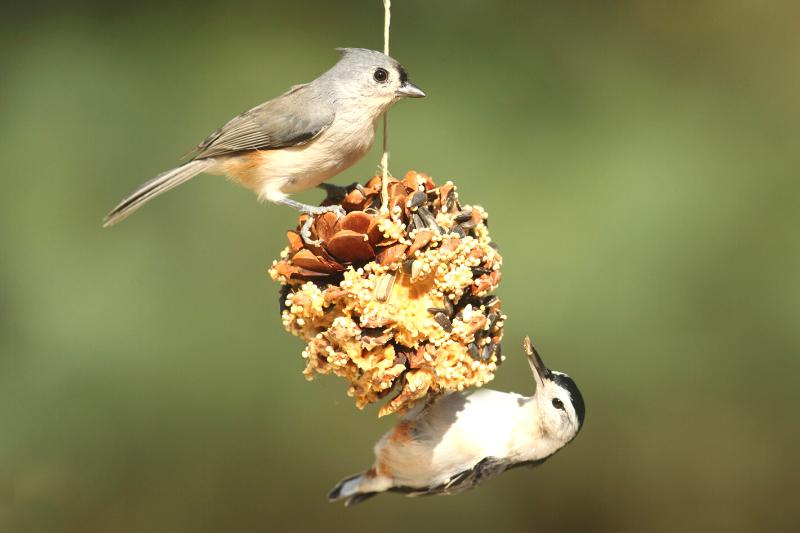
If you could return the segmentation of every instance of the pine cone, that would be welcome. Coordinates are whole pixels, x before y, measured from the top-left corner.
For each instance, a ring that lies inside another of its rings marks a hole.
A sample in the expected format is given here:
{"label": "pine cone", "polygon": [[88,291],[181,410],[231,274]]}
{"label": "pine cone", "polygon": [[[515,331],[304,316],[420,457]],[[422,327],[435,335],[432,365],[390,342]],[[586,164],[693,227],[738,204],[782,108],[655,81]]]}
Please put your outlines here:
{"label": "pine cone", "polygon": [[[305,244],[298,231],[288,231],[289,245],[269,271],[273,279],[283,284],[281,308],[285,329],[309,342],[303,354],[307,361],[304,373],[309,380],[316,373],[340,375],[350,381],[349,395],[354,397],[359,409],[396,391],[396,396],[380,409],[379,416],[405,410],[425,396],[482,385],[493,378],[496,365],[503,360],[500,351],[503,322],[499,299],[489,294],[499,285],[501,257],[489,238],[486,213],[481,207],[460,206],[455,186],[450,182],[438,187],[428,175],[410,171],[401,182],[389,177],[387,210],[381,211],[381,176],[375,176],[363,187],[357,187],[338,200],[329,197],[323,205],[340,204],[347,213],[342,219],[332,212],[316,217],[311,227],[312,239],[320,241],[318,245]],[[298,229],[306,221],[304,214],[299,220]]]}

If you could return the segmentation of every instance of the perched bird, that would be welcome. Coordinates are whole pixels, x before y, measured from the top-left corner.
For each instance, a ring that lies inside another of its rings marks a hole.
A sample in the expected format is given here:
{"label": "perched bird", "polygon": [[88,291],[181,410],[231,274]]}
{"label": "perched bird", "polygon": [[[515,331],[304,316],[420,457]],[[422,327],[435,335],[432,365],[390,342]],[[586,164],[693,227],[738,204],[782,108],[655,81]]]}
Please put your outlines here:
{"label": "perched bird", "polygon": [[574,381],[566,374],[549,370],[527,337],[524,345],[537,387],[532,397],[483,389],[468,395],[453,393],[442,397],[433,403],[411,411],[375,445],[376,461],[370,470],[342,480],[329,494],[329,501],[344,500],[345,505],[357,504],[377,494],[389,491],[414,496],[458,493],[468,489],[511,468],[541,464],[571,441],[582,427],[585,415],[584,400]]}
{"label": "perched bird", "polygon": [[294,86],[280,96],[255,107],[232,119],[205,139],[194,151],[194,156],[189,162],[160,174],[144,184],[123,200],[105,218],[104,227],[118,223],[151,199],[181,184],[203,172],[225,176],[253,190],[260,199],[287,205],[310,215],[302,236],[311,243],[309,228],[312,216],[328,211],[343,213],[340,206],[322,207],[310,206],[288,199],[287,195],[318,186],[360,160],[373,145],[376,121],[399,99],[424,97],[425,93],[409,81],[406,71],[396,60],[380,52],[357,48],[343,48],[341,58],[332,68],[309,83]]}

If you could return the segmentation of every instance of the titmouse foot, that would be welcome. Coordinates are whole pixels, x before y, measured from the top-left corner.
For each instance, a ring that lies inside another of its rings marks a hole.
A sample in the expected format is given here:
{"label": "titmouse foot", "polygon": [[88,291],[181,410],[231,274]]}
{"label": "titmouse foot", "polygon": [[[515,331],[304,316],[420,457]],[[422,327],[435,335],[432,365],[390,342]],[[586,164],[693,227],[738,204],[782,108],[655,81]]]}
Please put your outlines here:
{"label": "titmouse foot", "polygon": [[347,186],[340,186],[328,183],[320,183],[317,187],[326,191],[327,199],[337,202],[341,202],[350,192],[357,189],[366,195],[366,192],[361,184],[357,182],[354,182]]}
{"label": "titmouse foot", "polygon": [[293,208],[309,216],[299,232],[305,243],[314,246],[320,245],[321,241],[312,239],[310,229],[315,216],[329,212],[334,212],[340,217],[345,216],[346,212],[340,205],[326,206],[313,206],[305,204],[286,198],[277,201],[277,203]]}

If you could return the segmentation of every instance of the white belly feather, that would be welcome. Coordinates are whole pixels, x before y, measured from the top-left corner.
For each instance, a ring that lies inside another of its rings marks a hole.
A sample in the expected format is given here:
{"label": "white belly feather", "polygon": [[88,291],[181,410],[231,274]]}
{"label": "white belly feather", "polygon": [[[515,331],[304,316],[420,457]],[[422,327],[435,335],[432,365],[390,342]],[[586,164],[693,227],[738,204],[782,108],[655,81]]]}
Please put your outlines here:
{"label": "white belly feather", "polygon": [[366,122],[366,127],[354,128],[351,122],[336,119],[331,127],[310,143],[301,146],[269,151],[268,162],[258,170],[259,197],[272,201],[279,200],[289,194],[310,189],[329,179],[353,165],[367,153],[373,144],[375,133],[374,124],[370,121]]}

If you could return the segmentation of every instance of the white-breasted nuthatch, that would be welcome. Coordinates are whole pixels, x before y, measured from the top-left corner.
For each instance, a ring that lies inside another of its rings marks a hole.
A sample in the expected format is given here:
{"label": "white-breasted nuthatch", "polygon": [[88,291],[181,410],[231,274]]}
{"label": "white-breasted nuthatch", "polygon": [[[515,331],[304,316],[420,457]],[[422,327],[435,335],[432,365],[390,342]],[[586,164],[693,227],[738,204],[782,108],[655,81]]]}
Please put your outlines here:
{"label": "white-breasted nuthatch", "polygon": [[429,404],[414,409],[378,441],[374,449],[376,461],[370,470],[342,480],[329,494],[329,501],[344,500],[345,505],[354,505],[382,492],[398,492],[411,496],[451,494],[466,490],[511,468],[541,464],[571,441],[582,427],[585,415],[584,400],[574,381],[567,374],[549,370],[526,336],[524,346],[537,386],[532,397],[483,389],[470,394],[450,393]]}
{"label": "white-breasted nuthatch", "polygon": [[[399,99],[424,97],[425,93],[409,81],[406,70],[394,59],[380,52],[357,48],[341,48],[342,57],[333,67],[309,83],[294,86],[285,93],[235,117],[213,133],[198,146],[191,161],[156,176],[120,202],[106,217],[104,225],[110,226],[124,219],[148,201],[204,172],[225,176],[253,190],[262,199],[286,205],[312,215],[330,211],[343,212],[340,206],[315,207],[290,200],[287,195],[315,187],[353,165],[364,156],[373,144],[376,121]],[[309,227],[312,216],[302,230],[303,238],[310,243]]]}

